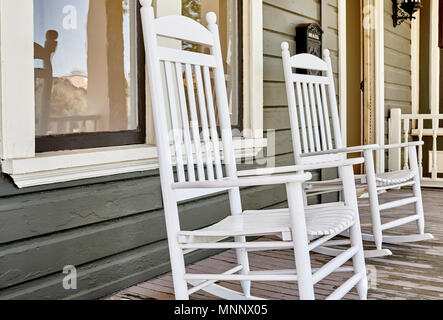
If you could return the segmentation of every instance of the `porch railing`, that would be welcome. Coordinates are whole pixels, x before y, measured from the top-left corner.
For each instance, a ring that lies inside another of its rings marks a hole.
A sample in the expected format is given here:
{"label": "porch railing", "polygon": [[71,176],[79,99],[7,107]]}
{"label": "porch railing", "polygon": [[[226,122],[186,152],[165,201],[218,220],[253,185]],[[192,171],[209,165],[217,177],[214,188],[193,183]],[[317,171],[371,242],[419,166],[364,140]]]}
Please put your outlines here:
{"label": "porch railing", "polygon": [[[418,146],[418,164],[422,182],[422,186],[443,188],[443,178],[439,177],[439,173],[443,174],[443,150],[438,150],[439,142],[443,140],[443,127],[440,126],[440,120],[443,120],[443,114],[402,114],[401,109],[391,109],[391,116],[389,120],[389,144],[396,144],[416,140],[421,141],[425,141],[425,146]],[[392,171],[404,169],[408,169],[409,163],[408,154],[405,150],[394,149],[389,151],[389,170]],[[427,160],[426,173],[424,170],[424,159]]]}

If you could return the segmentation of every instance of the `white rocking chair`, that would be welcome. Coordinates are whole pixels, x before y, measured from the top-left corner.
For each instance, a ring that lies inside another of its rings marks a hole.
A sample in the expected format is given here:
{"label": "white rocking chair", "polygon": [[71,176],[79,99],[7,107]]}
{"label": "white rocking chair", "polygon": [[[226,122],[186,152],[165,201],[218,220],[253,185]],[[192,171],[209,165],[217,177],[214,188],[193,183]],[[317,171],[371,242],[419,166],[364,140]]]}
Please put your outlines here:
{"label": "white rocking chair", "polygon": [[[345,148],[342,143],[336,98],[336,94],[329,50],[324,50],[324,60],[309,54],[290,55],[287,43],[282,43],[283,62],[289,107],[294,151],[295,155],[295,163],[300,165],[319,161],[345,159],[347,153],[364,153],[366,175],[356,176],[356,183],[358,188],[364,188],[368,190],[372,222],[372,234],[362,234],[363,240],[374,241],[377,249],[365,251],[365,257],[374,257],[392,254],[390,250],[382,248],[382,243],[397,243],[412,242],[433,239],[432,235],[424,232],[424,216],[422,202],[419,173],[417,162],[416,147],[424,142],[412,142],[387,146],[369,145]],[[410,170],[406,170],[376,174],[374,167],[373,154],[374,150],[386,150],[394,148],[406,148],[409,155]],[[413,191],[413,197],[406,195],[401,199],[379,204],[379,194],[391,189],[395,189],[411,186]],[[406,205],[415,203],[415,212],[411,215],[382,224],[382,216],[399,214],[395,212],[381,212],[390,209]],[[307,192],[312,195],[339,190],[337,186],[338,178],[335,183],[327,182],[315,182],[309,183]],[[418,234],[400,235],[384,235],[385,231],[414,221],[418,224]],[[327,73],[322,76],[299,74],[293,72],[293,68],[318,71]],[[337,253],[334,249],[326,250],[322,248],[322,252]]]}
{"label": "white rocking chair", "polygon": [[[250,293],[251,281],[298,281],[300,299],[314,299],[314,285],[333,272],[353,272],[352,276],[330,295],[328,299],[340,299],[356,285],[360,298],[365,299],[367,294],[367,282],[352,165],[362,163],[363,159],[341,160],[318,166],[298,166],[296,174],[263,174],[259,171],[237,172],[234,151],[218,29],[214,12],[207,15],[208,29],[191,19],[176,15],[155,19],[150,0],[141,0],[141,11],[146,52],[150,91],[160,168],[160,175],[174,287],[176,299],[188,299],[190,294],[203,290],[221,298],[232,299],[254,299]],[[187,231],[181,229],[178,208],[179,202],[228,191],[232,215],[213,225],[199,230]],[[313,207],[305,210],[304,205],[303,183],[311,178],[310,174],[302,171],[322,167],[333,167],[342,166],[345,202]],[[245,187],[285,183],[290,207],[282,213],[265,211],[242,211],[239,187]],[[239,265],[221,274],[193,274],[186,271],[184,255],[198,249],[235,249]],[[250,271],[247,251],[294,249],[296,270]],[[350,248],[317,270],[311,269],[310,251],[320,246],[345,230],[350,230],[351,237]],[[158,44],[158,37],[163,37],[197,43],[210,47],[210,55],[163,47]],[[215,283],[223,280],[240,281],[243,293],[235,292]],[[245,236],[280,235],[282,240],[247,242]],[[213,100],[211,74],[212,72],[217,100]],[[351,267],[340,267],[351,258],[353,262]],[[216,122],[216,112],[218,112],[219,129]],[[229,243],[220,241],[234,238]],[[186,87],[182,78],[186,77]],[[176,178],[173,174],[176,166]],[[203,141],[200,136],[201,129]]]}

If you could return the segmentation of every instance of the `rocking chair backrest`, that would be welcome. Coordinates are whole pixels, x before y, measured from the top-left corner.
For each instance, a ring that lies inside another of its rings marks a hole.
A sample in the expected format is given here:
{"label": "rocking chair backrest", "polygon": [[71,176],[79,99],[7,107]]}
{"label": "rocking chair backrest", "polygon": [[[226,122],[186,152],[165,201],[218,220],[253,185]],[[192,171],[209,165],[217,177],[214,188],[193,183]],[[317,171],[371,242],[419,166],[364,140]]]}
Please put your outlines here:
{"label": "rocking chair backrest", "polygon": [[[283,62],[292,134],[293,146],[296,160],[296,164],[308,164],[314,162],[332,160],[344,157],[340,155],[303,156],[304,154],[329,150],[343,147],[341,137],[339,120],[333,74],[329,50],[324,50],[324,60],[310,54],[301,54],[290,57],[289,46],[286,42],[282,44]],[[314,70],[323,75],[311,75],[298,73],[294,73],[294,69]]]}
{"label": "rocking chair backrest", "polygon": [[[156,139],[159,157],[162,188],[170,188],[174,182],[189,182],[222,179],[226,176],[235,179],[237,172],[233,149],[230,117],[218,28],[215,13],[207,14],[208,29],[190,18],[178,15],[168,16],[155,19],[150,0],[142,0],[142,18],[147,60],[148,75]],[[209,54],[164,47],[159,44],[159,37],[195,43],[202,47],[208,47]],[[174,178],[174,165],[178,175]],[[214,98],[215,90],[216,102]]]}

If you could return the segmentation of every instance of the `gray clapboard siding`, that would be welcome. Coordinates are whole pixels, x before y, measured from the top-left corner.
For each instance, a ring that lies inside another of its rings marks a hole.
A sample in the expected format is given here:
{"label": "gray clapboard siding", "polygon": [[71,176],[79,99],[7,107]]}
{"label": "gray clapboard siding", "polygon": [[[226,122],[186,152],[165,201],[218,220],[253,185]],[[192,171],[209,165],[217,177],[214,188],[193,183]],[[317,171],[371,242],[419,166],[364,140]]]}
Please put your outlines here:
{"label": "gray clapboard siding", "polygon": [[[149,213],[141,213],[137,215],[87,226],[14,243],[0,247],[0,289],[58,272],[66,265],[82,265],[92,261],[116,254],[165,239],[164,212],[160,210]],[[183,218],[182,223],[183,228],[200,228],[211,224],[226,216],[230,212],[226,194],[199,201],[190,202],[182,205],[180,211]],[[242,194],[245,208],[256,209],[265,207],[285,200],[284,187],[263,187],[244,190]]]}
{"label": "gray clapboard siding", "polygon": [[144,179],[133,179],[116,182],[110,182],[63,189],[57,189],[45,192],[39,192],[31,194],[24,194],[1,199],[0,204],[0,244],[34,237],[115,219],[121,218],[148,211],[158,210],[162,208],[161,190],[158,177],[149,177]]}
{"label": "gray clapboard siding", "polygon": [[300,2],[291,0],[263,0],[263,3],[289,12],[293,14],[297,14],[299,16],[304,16],[304,17],[316,20],[320,20],[321,10],[321,5],[320,0],[303,0],[303,6]]}
{"label": "gray clapboard siding", "polygon": [[156,176],[158,175],[158,170],[152,170],[150,171],[136,172],[124,174],[102,177],[87,179],[77,180],[73,181],[41,186],[34,187],[30,187],[19,189],[15,186],[11,178],[4,174],[0,174],[0,199],[12,196],[18,195],[29,194],[38,192],[49,191],[56,189],[65,189],[82,186],[112,182],[122,181],[142,178]]}
{"label": "gray clapboard siding", "polygon": [[270,129],[281,130],[285,130],[290,129],[289,112],[287,107],[283,106],[284,107],[266,108],[264,111],[264,128],[265,130]]}
{"label": "gray clapboard siding", "polygon": [[[288,104],[286,94],[286,90],[284,82],[272,82],[268,81],[264,83],[264,103],[265,109],[275,109],[269,107],[276,107],[283,106],[287,108]],[[264,117],[266,121],[266,114]]]}
{"label": "gray clapboard siding", "polygon": [[[326,1],[326,12],[321,12],[321,0],[297,1],[263,0],[264,27],[264,123],[265,129],[275,129],[275,151],[277,155],[287,155],[292,153],[292,143],[288,113],[286,93],[285,89],[280,46],[282,41],[289,41],[291,54],[295,54],[296,25],[315,22],[321,24],[320,19],[324,14],[324,48],[330,49],[335,77],[338,85],[338,14],[337,1]],[[289,155],[287,164],[294,163]]]}
{"label": "gray clapboard siding", "polygon": [[264,37],[263,51],[264,55],[270,57],[276,57],[281,58],[282,51],[281,47],[281,43],[285,41],[289,43],[289,48],[290,52],[295,52],[296,48],[295,37],[291,35],[291,36],[281,34],[266,30],[263,31],[263,39]]}
{"label": "gray clapboard siding", "polygon": [[[78,289],[68,291],[63,288],[62,282],[65,275],[60,272],[41,278],[37,279],[0,291],[0,299],[4,300],[17,299],[96,299],[130,286],[139,283],[170,271],[168,245],[166,240],[138,248],[84,265],[77,268],[78,284],[77,282]],[[186,262],[191,263],[212,255],[217,252],[202,251],[189,254]]]}

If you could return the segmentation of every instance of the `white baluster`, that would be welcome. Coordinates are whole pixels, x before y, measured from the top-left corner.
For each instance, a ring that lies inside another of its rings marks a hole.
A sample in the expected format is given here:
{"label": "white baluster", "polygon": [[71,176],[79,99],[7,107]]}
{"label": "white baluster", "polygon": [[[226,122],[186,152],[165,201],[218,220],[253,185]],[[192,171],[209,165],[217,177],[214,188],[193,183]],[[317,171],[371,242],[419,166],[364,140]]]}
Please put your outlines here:
{"label": "white baluster", "polygon": [[433,155],[432,174],[432,178],[433,180],[437,180],[437,174],[438,170],[437,165],[437,143],[438,129],[439,123],[438,118],[434,118],[432,121],[433,142]]}
{"label": "white baluster", "polygon": [[[405,143],[409,142],[409,119],[404,119],[404,141]],[[409,168],[409,154],[407,148],[405,148],[404,153],[404,170],[408,170]]]}
{"label": "white baluster", "polygon": [[[423,148],[421,144],[418,148],[418,165],[420,174],[420,178],[423,178]],[[423,131],[424,125],[424,121],[423,119],[419,119],[418,121],[419,137],[419,141],[422,141],[423,139],[423,135],[424,129]]]}

